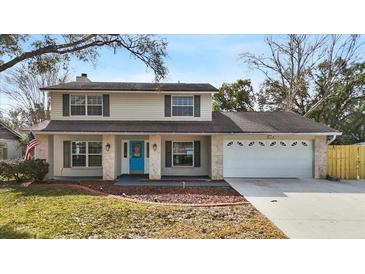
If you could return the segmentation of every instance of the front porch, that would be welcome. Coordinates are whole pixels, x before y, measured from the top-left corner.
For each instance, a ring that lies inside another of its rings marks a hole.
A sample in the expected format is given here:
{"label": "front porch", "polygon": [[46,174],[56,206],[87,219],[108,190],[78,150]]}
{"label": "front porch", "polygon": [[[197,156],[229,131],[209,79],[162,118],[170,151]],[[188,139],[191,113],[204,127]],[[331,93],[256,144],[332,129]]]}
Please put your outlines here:
{"label": "front porch", "polygon": [[223,180],[223,136],[197,135],[144,135],[100,134],[88,135],[60,134],[51,135],[39,134],[37,138],[40,144],[36,149],[36,157],[47,160],[50,164],[49,178],[62,178],[93,177],[108,181],[120,181],[122,177],[127,183],[135,184],[135,180],[125,175],[141,176],[147,184],[160,182],[147,182],[146,179],[159,181],[163,184],[181,185],[180,180],[176,181],[173,177],[185,178],[190,177],[196,179],[188,182],[198,185],[201,181],[196,178],[204,178],[208,180]]}

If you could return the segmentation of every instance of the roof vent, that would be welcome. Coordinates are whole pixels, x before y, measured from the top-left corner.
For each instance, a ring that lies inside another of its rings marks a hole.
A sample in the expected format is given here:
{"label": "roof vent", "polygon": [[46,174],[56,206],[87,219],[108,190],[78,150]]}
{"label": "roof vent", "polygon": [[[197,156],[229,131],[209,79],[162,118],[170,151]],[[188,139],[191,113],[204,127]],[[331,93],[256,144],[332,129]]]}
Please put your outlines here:
{"label": "roof vent", "polygon": [[81,76],[76,76],[76,82],[92,82],[87,78],[87,74],[85,73],[81,73]]}

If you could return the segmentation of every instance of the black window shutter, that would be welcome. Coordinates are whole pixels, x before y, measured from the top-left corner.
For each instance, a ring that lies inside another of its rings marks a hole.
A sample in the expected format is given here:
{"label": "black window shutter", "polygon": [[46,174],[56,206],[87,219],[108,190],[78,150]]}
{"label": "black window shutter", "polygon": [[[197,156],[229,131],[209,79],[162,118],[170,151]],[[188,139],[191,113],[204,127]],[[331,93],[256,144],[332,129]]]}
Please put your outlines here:
{"label": "black window shutter", "polygon": [[172,158],[172,142],[170,141],[166,141],[165,144],[165,167],[171,167],[172,165],[172,161],[171,156]]}
{"label": "black window shutter", "polygon": [[71,166],[71,141],[64,141],[63,144],[63,167],[66,168],[70,168]]}
{"label": "black window shutter", "polygon": [[200,117],[200,113],[201,97],[200,95],[194,95],[194,117]]}
{"label": "black window shutter", "polygon": [[148,141],[146,144],[146,158],[149,158],[150,150],[150,145]]}
{"label": "black window shutter", "polygon": [[194,141],[194,167],[200,167],[201,165],[201,161],[200,157],[201,159],[200,145],[200,141]]}
{"label": "black window shutter", "polygon": [[103,97],[103,116],[105,117],[109,117],[110,115],[110,103],[109,94],[104,94]]}
{"label": "black window shutter", "polygon": [[123,152],[124,156],[122,157],[127,158],[128,156],[128,146],[127,142],[124,142]]}
{"label": "black window shutter", "polygon": [[171,117],[171,95],[165,95],[164,98],[165,98],[164,100],[165,102],[164,101],[165,107],[165,117]]}
{"label": "black window shutter", "polygon": [[70,98],[69,94],[63,94],[63,116],[68,116],[71,114],[69,113],[70,107]]}

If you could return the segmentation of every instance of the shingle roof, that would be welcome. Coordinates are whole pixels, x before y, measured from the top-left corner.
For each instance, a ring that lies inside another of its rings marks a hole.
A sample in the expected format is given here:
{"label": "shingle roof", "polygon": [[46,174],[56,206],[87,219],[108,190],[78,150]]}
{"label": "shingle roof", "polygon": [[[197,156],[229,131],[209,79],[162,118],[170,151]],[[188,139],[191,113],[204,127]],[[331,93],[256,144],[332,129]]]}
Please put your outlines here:
{"label": "shingle roof", "polygon": [[41,88],[41,90],[53,91],[58,90],[76,90],[80,91],[85,90],[108,91],[148,91],[150,92],[159,90],[162,91],[168,91],[177,92],[181,91],[194,92],[216,92],[219,90],[210,84],[206,83],[151,83],[129,82],[70,82],[62,84]]}
{"label": "shingle roof", "polygon": [[55,132],[115,132],[138,133],[214,133],[264,133],[268,134],[283,133],[340,133],[336,130],[320,124],[296,114],[287,112],[213,112],[213,117],[212,121],[100,121],[92,121],[80,120],[76,121],[68,120],[57,120],[47,121],[30,129],[34,131]]}
{"label": "shingle roof", "polygon": [[14,130],[4,122],[0,121],[0,128],[4,128],[5,129],[9,132],[14,136],[17,138],[21,138],[23,136],[20,133]]}
{"label": "shingle roof", "polygon": [[228,118],[232,120],[244,133],[304,133],[335,132],[339,132],[336,130],[321,124],[295,113],[291,112],[225,112],[224,115]]}

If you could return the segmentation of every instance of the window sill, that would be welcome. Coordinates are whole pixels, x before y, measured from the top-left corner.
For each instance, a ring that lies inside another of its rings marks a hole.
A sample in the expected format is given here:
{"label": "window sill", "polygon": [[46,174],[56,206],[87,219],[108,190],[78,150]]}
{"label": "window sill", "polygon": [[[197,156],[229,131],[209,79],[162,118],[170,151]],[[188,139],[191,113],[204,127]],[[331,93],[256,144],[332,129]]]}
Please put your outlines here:
{"label": "window sill", "polygon": [[101,166],[99,167],[70,167],[70,169],[100,169],[104,168]]}
{"label": "window sill", "polygon": [[[67,117],[75,117],[79,118],[88,117],[105,117],[102,115],[71,115]],[[63,116],[66,117],[68,116]]]}

